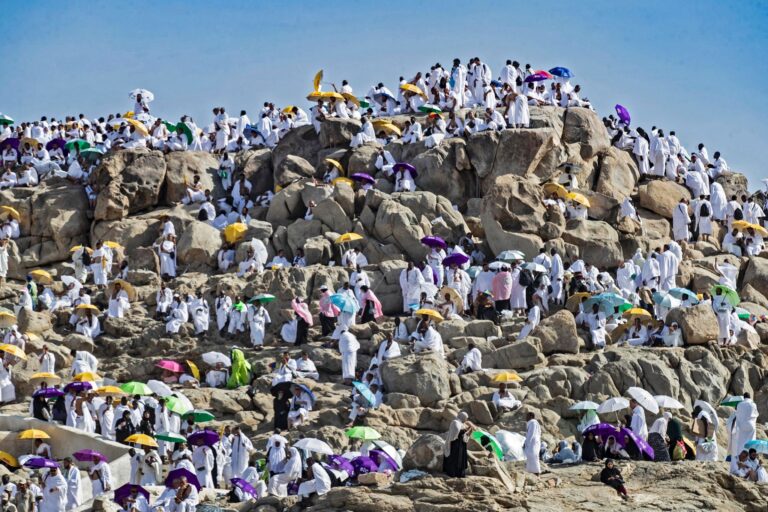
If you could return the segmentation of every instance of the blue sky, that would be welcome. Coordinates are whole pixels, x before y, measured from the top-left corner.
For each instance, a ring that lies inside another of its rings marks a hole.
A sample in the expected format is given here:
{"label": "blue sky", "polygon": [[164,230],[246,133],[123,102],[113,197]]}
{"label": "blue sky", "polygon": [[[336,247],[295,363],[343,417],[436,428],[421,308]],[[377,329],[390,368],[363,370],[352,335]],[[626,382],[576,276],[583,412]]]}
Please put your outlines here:
{"label": "blue sky", "polygon": [[224,105],[231,114],[242,109],[255,112],[266,99],[279,105],[303,103],[315,72],[322,67],[329,82],[347,78],[359,94],[379,80],[393,87],[400,75],[408,77],[438,61],[448,67],[453,57],[481,56],[497,72],[508,57],[537,68],[570,67],[601,115],[610,113],[615,102],[624,104],[633,113],[633,124],[674,130],[689,148],[700,142],[723,153],[732,168],[748,173],[753,189],[764,175],[762,130],[757,130],[768,114],[764,85],[768,78],[767,42],[768,2],[742,0],[731,2],[709,0],[624,2],[606,1],[424,1],[410,2],[328,1],[321,4],[286,0],[281,2],[172,0],[119,2],[90,0],[58,3],[32,0],[3,2],[0,91],[0,110],[18,120],[83,113],[90,117],[130,109],[127,91],[140,86],[156,94],[152,113],[173,119],[185,113],[208,122],[211,106]]}

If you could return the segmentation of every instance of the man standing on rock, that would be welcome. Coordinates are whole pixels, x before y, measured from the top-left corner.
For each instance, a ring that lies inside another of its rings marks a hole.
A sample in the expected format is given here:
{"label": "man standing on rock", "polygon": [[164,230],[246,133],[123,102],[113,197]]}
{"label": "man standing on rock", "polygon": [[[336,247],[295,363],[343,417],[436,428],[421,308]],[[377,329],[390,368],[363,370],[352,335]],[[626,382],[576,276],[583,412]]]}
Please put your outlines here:
{"label": "man standing on rock", "polygon": [[247,467],[250,455],[254,448],[250,440],[241,432],[240,427],[236,425],[232,429],[233,441],[232,439],[231,460],[232,478],[240,478]]}
{"label": "man standing on rock", "polygon": [[738,434],[736,437],[736,448],[737,452],[745,448],[746,443],[755,439],[756,435],[756,423],[758,415],[758,411],[756,406],[749,393],[744,393],[744,400],[739,403],[736,408],[736,427]]}
{"label": "man standing on rock", "polygon": [[424,280],[422,273],[414,265],[412,261],[409,261],[406,269],[402,270],[400,276],[399,281],[401,288],[403,300],[403,312],[410,314],[410,310],[409,306],[412,304],[418,304],[422,287]]}
{"label": "man standing on rock", "polygon": [[688,209],[688,201],[683,197],[681,197],[680,201],[676,206],[673,212],[673,239],[678,242],[681,241],[688,241],[690,235],[688,227],[691,221]]}
{"label": "man standing on rock", "polygon": [[526,414],[527,428],[524,445],[524,452],[526,456],[526,471],[538,475],[541,473],[541,469],[539,453],[541,448],[541,428],[539,422],[535,419],[535,415],[532,411]]}
{"label": "man standing on rock", "polygon": [[645,417],[645,410],[640,406],[636,400],[630,398],[630,408],[632,411],[632,415],[630,428],[636,435],[644,440],[647,440],[648,434],[648,429]]}
{"label": "man standing on rock", "polygon": [[342,358],[342,378],[344,379],[344,383],[348,385],[355,379],[357,356],[357,352],[360,347],[360,345],[357,339],[353,334],[346,330],[341,333],[339,340],[339,348]]}

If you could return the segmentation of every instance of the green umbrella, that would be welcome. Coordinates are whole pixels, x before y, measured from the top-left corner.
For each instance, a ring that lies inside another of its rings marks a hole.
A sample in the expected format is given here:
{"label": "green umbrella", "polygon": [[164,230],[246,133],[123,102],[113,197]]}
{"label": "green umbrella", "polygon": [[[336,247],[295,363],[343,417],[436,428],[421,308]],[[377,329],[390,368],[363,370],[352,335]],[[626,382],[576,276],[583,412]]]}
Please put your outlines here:
{"label": "green umbrella", "polygon": [[419,105],[418,110],[424,113],[434,113],[438,114],[442,113],[441,109],[437,106],[432,104],[424,104],[420,106]]}
{"label": "green umbrella", "polygon": [[0,114],[0,125],[12,125],[14,122],[14,120],[8,116],[4,114]]}
{"label": "green umbrella", "polygon": [[374,429],[370,427],[362,426],[357,426],[349,429],[345,433],[349,438],[365,440],[373,440],[381,438],[381,435]]}
{"label": "green umbrella", "polygon": [[207,411],[198,409],[194,409],[183,414],[183,419],[193,419],[194,423],[199,423],[211,421],[215,419],[215,416],[211,413]]}
{"label": "green umbrella", "polygon": [[194,137],[191,128],[184,122],[179,122],[176,126],[176,130],[186,135],[188,144],[192,144]]}
{"label": "green umbrella", "polygon": [[258,300],[262,303],[268,303],[273,301],[277,298],[275,296],[270,294],[263,293],[252,297],[249,301],[249,303],[252,303]]}
{"label": "green umbrella", "polygon": [[164,398],[166,407],[168,410],[179,415],[182,415],[191,410],[182,400],[175,396],[171,395]]}
{"label": "green umbrella", "polygon": [[736,291],[728,287],[721,284],[717,284],[712,287],[710,292],[713,297],[717,295],[717,291],[720,290],[721,292],[720,294],[725,296],[728,303],[735,307],[740,303],[740,299]]}
{"label": "green umbrella", "polygon": [[71,141],[70,141],[65,144],[65,148],[69,151],[74,151],[76,146],[81,151],[90,147],[92,147],[88,141],[81,139],[76,139]]}
{"label": "green umbrella", "polygon": [[735,308],[735,311],[739,319],[745,321],[749,320],[751,316],[750,312],[743,308]]}
{"label": "green umbrella", "polygon": [[477,430],[471,433],[471,438],[473,439],[486,449],[490,449],[497,456],[499,460],[503,460],[503,450],[500,445],[497,439],[492,435],[488,433],[481,430]]}
{"label": "green umbrella", "polygon": [[366,108],[366,109],[370,107],[370,103],[366,100],[362,99],[359,99],[360,107],[362,108]]}
{"label": "green umbrella", "polygon": [[120,389],[126,393],[132,395],[150,395],[155,394],[148,385],[144,383],[136,381],[132,381],[127,383],[120,385]]}
{"label": "green umbrella", "polygon": [[171,432],[161,432],[154,435],[155,439],[161,440],[173,443],[181,443],[186,442],[186,439],[182,436],[178,434]]}
{"label": "green umbrella", "polygon": [[737,407],[738,404],[744,400],[743,396],[729,396],[719,404],[722,406],[733,407],[733,408]]}
{"label": "green umbrella", "polygon": [[163,123],[170,132],[176,132],[177,128],[177,125],[166,121],[163,121]]}

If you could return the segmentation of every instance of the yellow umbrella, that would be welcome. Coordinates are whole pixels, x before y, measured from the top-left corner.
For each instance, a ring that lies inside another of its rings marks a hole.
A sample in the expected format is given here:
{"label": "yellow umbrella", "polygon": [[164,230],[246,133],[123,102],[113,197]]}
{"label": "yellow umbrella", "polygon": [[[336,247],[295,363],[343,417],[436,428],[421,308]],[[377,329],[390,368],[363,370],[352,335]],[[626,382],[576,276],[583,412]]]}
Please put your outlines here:
{"label": "yellow umbrella", "polygon": [[111,386],[104,386],[97,389],[96,392],[99,395],[123,395],[127,394],[118,387],[110,385]]}
{"label": "yellow umbrella", "polygon": [[74,376],[72,380],[78,382],[94,382],[102,379],[102,377],[93,372],[87,371],[78,374]]}
{"label": "yellow umbrella", "polygon": [[350,93],[341,93],[345,100],[346,100],[354,104],[358,107],[360,106],[360,102],[359,99],[352,94]]}
{"label": "yellow umbrella", "polygon": [[18,211],[12,207],[8,206],[0,206],[0,215],[6,215],[6,214],[15,219],[18,220],[20,219],[20,215]]}
{"label": "yellow umbrella", "polygon": [[640,308],[631,308],[623,313],[623,317],[626,318],[629,322],[633,322],[636,318],[640,318],[643,321],[649,321],[654,320],[652,316],[647,310]]}
{"label": "yellow umbrella", "polygon": [[523,380],[517,373],[513,372],[509,372],[505,371],[500,373],[495,376],[493,380],[496,382],[502,382],[506,383],[513,382],[520,382]]}
{"label": "yellow umbrella", "polygon": [[416,94],[426,99],[427,95],[417,86],[413,84],[407,83],[400,86],[400,89],[409,92]]}
{"label": "yellow umbrella", "polygon": [[350,232],[343,234],[336,239],[335,242],[337,244],[345,243],[363,239],[363,236],[359,235],[360,234]]}
{"label": "yellow umbrella", "polygon": [[324,98],[323,97],[322,93],[318,91],[315,91],[306,96],[307,100],[314,102],[315,102]]}
{"label": "yellow umbrella", "polygon": [[445,319],[437,311],[430,309],[420,309],[415,311],[415,315],[418,316],[424,315],[428,316],[437,321],[442,321]]}
{"label": "yellow umbrella", "polygon": [[19,358],[26,360],[27,356],[21,348],[15,345],[8,344],[0,345],[0,350]]}
{"label": "yellow umbrella", "polygon": [[97,313],[101,313],[100,312],[99,308],[94,305],[90,304],[79,304],[75,309],[79,311],[91,310]]}
{"label": "yellow umbrella", "polygon": [[200,373],[199,369],[196,364],[191,361],[187,360],[185,361],[188,365],[194,378],[198,380],[199,382],[200,378]]}
{"label": "yellow umbrella", "polygon": [[569,193],[565,187],[559,184],[550,182],[544,184],[543,189],[546,195],[549,196],[554,193],[558,198],[562,199],[566,199]]}
{"label": "yellow umbrella", "polygon": [[225,227],[223,231],[225,239],[228,243],[234,243],[242,239],[248,228],[246,224],[242,223],[234,223]]}
{"label": "yellow umbrella", "polygon": [[768,230],[757,224],[748,223],[748,222],[742,220],[740,221],[733,221],[732,226],[740,231],[745,231],[751,228],[758,234],[764,237],[768,236]]}
{"label": "yellow umbrella", "polygon": [[566,308],[573,312],[578,311],[578,306],[582,301],[583,298],[587,298],[591,296],[591,294],[587,292],[577,292],[569,297],[566,303]]}
{"label": "yellow umbrella", "polygon": [[324,162],[331,165],[337,169],[338,169],[341,174],[344,175],[345,171],[343,165],[338,161],[334,159],[328,158],[324,158]]}
{"label": "yellow umbrella", "polygon": [[39,372],[30,376],[30,381],[53,381],[57,382],[62,381],[60,377],[52,373],[48,372]]}
{"label": "yellow umbrella", "polygon": [[123,118],[128,119],[132,119],[134,116],[135,115],[133,111],[126,111],[122,116]]}
{"label": "yellow umbrella", "polygon": [[321,92],[320,94],[322,99],[328,99],[345,100],[344,96],[337,92],[333,91],[327,91],[325,92]]}
{"label": "yellow umbrella", "polygon": [[464,303],[462,298],[458,292],[453,288],[447,286],[443,286],[439,291],[438,295],[439,295],[441,299],[448,295],[451,302],[455,305],[456,310],[460,315],[464,310]]}
{"label": "yellow umbrella", "polygon": [[0,312],[0,328],[8,328],[15,324],[16,324],[16,316],[11,313],[7,312]]}
{"label": "yellow umbrella", "polygon": [[50,274],[46,271],[41,269],[37,269],[30,272],[30,274],[37,283],[44,284],[52,284],[54,280]]}
{"label": "yellow umbrella", "polygon": [[293,109],[296,108],[292,105],[288,105],[281,110],[282,113],[292,115],[293,113]]}
{"label": "yellow umbrella", "polygon": [[130,283],[124,280],[120,279],[116,279],[109,285],[108,292],[111,295],[113,291],[114,285],[118,283],[121,285],[121,289],[126,291],[128,295],[130,301],[132,302],[137,300],[137,293],[135,287]]}
{"label": "yellow umbrella", "polygon": [[377,131],[383,131],[388,134],[394,134],[402,137],[402,131],[397,126],[393,124],[388,122],[384,122],[374,126]]}
{"label": "yellow umbrella", "polygon": [[70,248],[69,252],[73,252],[72,253],[76,252],[81,249],[85,249],[89,254],[93,254],[93,249],[86,247],[82,245],[77,245]]}
{"label": "yellow umbrella", "polygon": [[29,429],[21,432],[16,438],[23,440],[42,439],[50,439],[50,436],[45,432],[41,430],[35,429]]}
{"label": "yellow umbrella", "polygon": [[144,124],[137,120],[128,118],[126,121],[129,124],[135,127],[137,131],[146,137],[149,136],[149,132],[147,128]]}
{"label": "yellow umbrella", "polygon": [[1,461],[10,466],[15,468],[20,466],[19,465],[17,459],[12,455],[6,452],[2,451],[0,451],[0,461]]}
{"label": "yellow umbrella", "polygon": [[21,140],[19,144],[19,148],[24,147],[25,144],[29,144],[31,148],[34,148],[41,143],[39,141],[33,138],[27,137]]}
{"label": "yellow umbrella", "polygon": [[591,207],[589,200],[582,194],[575,192],[571,192],[567,194],[567,198],[574,202],[578,203],[586,207]]}
{"label": "yellow umbrella", "polygon": [[354,185],[354,183],[351,179],[344,177],[337,177],[339,178],[335,178],[332,182],[334,186],[338,186],[340,184],[345,184],[351,187],[355,186]]}
{"label": "yellow umbrella", "polygon": [[748,222],[744,220],[737,220],[732,222],[732,227],[737,229],[740,230],[744,230],[751,226],[752,225]]}
{"label": "yellow umbrella", "polygon": [[143,434],[134,434],[127,437],[125,440],[126,443],[132,443],[139,444],[145,446],[153,447],[157,448],[158,446],[157,442],[151,437],[147,435]]}
{"label": "yellow umbrella", "polygon": [[313,80],[313,85],[314,91],[319,92],[320,90],[320,84],[323,78],[323,71],[321,68],[316,74]]}
{"label": "yellow umbrella", "polygon": [[105,241],[104,240],[103,245],[111,249],[121,249],[122,245],[116,242],[112,241]]}

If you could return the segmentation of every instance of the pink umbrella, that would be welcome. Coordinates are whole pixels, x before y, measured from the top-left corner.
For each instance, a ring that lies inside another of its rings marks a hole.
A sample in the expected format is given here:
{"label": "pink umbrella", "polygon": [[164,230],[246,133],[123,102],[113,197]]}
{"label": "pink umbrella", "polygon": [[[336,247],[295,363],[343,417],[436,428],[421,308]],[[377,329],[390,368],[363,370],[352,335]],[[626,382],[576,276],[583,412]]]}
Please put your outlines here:
{"label": "pink umbrella", "polygon": [[158,367],[172,372],[179,373],[183,373],[184,369],[181,364],[174,361],[166,360],[162,360],[155,365]]}

